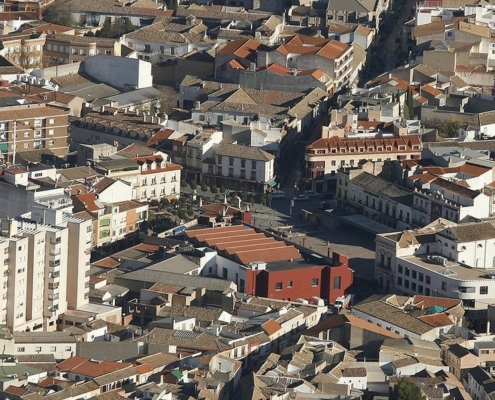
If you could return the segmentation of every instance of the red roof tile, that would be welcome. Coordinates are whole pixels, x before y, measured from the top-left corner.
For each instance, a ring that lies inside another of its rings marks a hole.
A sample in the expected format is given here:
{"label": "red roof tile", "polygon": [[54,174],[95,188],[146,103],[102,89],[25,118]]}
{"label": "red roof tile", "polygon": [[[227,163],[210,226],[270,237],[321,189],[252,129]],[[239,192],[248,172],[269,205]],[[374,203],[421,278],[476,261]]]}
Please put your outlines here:
{"label": "red roof tile", "polygon": [[261,327],[265,332],[268,335],[272,335],[279,331],[281,328],[280,324],[278,323],[273,319],[269,319],[269,320],[262,324]]}

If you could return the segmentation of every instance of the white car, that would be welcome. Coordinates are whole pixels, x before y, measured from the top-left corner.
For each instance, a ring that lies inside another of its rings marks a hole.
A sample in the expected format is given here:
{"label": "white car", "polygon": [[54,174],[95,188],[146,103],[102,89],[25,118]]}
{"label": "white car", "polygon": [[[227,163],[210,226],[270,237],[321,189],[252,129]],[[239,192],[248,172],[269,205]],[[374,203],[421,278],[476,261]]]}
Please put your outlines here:
{"label": "white car", "polygon": [[319,195],[315,191],[311,190],[306,190],[308,191],[305,191],[306,196],[310,197],[308,198],[318,197]]}
{"label": "white car", "polygon": [[303,194],[293,197],[292,201],[305,201],[309,199],[309,198],[306,194]]}

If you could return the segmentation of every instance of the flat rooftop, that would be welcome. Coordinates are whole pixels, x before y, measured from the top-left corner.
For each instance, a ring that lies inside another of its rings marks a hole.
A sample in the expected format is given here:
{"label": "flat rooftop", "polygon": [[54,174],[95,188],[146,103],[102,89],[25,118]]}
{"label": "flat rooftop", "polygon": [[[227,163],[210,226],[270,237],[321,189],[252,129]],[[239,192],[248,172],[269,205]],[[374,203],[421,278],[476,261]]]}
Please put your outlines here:
{"label": "flat rooftop", "polygon": [[454,261],[448,260],[446,267],[436,263],[427,259],[427,256],[440,256],[440,254],[432,254],[426,255],[414,256],[398,257],[398,260],[404,260],[422,267],[440,275],[448,277],[452,279],[461,280],[481,280],[492,281],[490,275],[495,275],[495,268],[473,268]]}

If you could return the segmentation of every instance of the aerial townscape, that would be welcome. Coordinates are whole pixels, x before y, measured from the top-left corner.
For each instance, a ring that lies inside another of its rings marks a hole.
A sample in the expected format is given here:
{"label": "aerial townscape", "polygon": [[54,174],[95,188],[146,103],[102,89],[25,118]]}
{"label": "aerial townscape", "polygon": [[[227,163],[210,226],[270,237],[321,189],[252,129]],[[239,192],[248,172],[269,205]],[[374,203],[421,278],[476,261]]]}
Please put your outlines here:
{"label": "aerial townscape", "polygon": [[0,256],[0,388],[0,400],[495,400],[495,0],[146,0],[0,0]]}

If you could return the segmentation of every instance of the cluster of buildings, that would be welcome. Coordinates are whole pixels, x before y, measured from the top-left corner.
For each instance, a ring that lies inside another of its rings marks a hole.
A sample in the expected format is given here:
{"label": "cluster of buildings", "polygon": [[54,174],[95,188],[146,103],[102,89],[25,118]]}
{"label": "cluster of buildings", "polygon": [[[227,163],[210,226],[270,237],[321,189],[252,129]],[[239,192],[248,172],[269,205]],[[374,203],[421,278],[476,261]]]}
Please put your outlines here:
{"label": "cluster of buildings", "polygon": [[[395,43],[407,56],[406,64],[361,83],[369,54],[381,44],[379,34],[392,15],[389,1],[380,0],[281,1],[277,0],[179,2],[177,9],[166,9],[175,2],[68,0],[61,6],[72,27],[42,20],[49,2],[6,0],[0,13],[0,252],[4,254],[0,318],[0,398],[13,400],[134,399],[150,400],[229,399],[263,400],[318,399],[383,399],[408,376],[427,399],[488,399],[495,396],[495,310],[495,227],[493,216],[495,185],[495,115],[493,83],[495,23],[492,6],[451,1],[418,3]],[[336,208],[318,213],[320,220],[333,219],[377,235],[374,265],[367,280],[375,280],[374,295],[351,298],[364,279],[354,279],[353,258],[333,251],[328,241],[323,254],[256,226],[249,205],[238,198],[235,207],[226,201],[207,205],[199,198],[194,219],[184,222],[176,210],[163,211],[162,204],[178,205],[182,187],[191,181],[214,188],[263,194],[288,187],[335,193]],[[150,236],[148,220],[164,214],[175,217],[178,227]],[[102,38],[102,25],[125,27],[128,32]]]}

